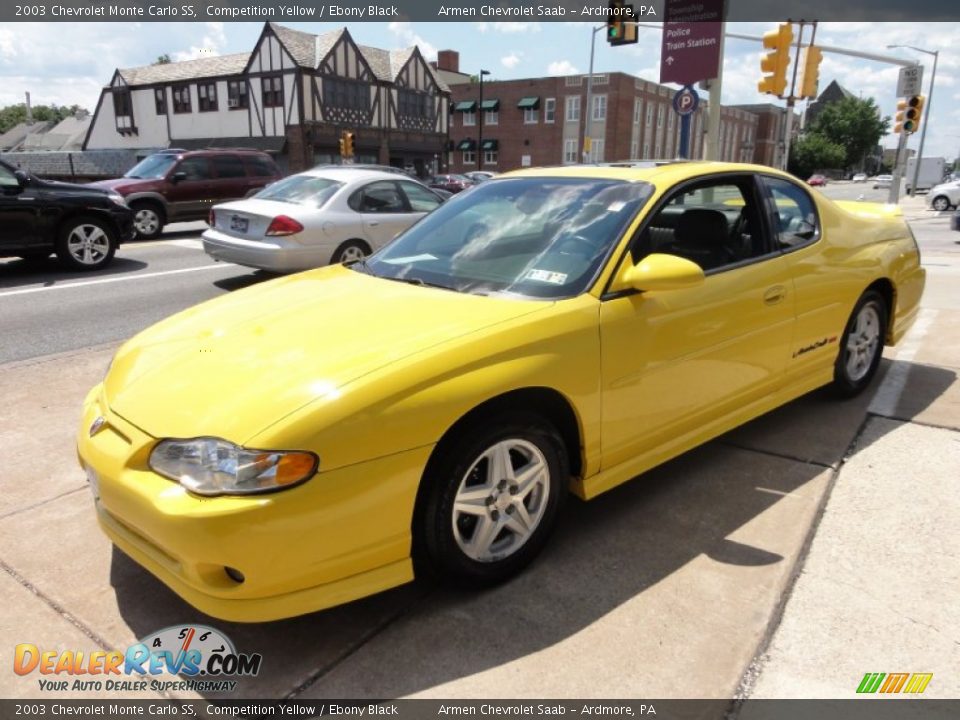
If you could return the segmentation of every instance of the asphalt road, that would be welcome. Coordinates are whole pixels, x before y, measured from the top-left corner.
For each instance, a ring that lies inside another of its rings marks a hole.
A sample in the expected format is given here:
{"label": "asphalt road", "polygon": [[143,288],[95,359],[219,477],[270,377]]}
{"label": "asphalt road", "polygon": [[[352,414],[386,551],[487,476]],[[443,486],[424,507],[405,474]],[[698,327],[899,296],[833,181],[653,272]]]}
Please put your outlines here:
{"label": "asphalt road", "polygon": [[40,267],[17,259],[0,260],[0,314],[4,340],[0,346],[0,363],[48,355],[125,339],[165,317],[210,298],[259,281],[271,276],[239,266],[215,262],[204,253],[199,238],[205,223],[174,224],[158,241],[123,244],[108,269],[95,273],[62,271],[53,257]]}

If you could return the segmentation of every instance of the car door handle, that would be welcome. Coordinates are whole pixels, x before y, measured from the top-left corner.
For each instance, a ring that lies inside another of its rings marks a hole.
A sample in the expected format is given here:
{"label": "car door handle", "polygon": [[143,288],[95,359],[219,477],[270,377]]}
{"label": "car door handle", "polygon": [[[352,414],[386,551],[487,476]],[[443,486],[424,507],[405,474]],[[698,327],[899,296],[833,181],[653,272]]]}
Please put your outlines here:
{"label": "car door handle", "polygon": [[777,285],[767,289],[763,296],[764,303],[768,305],[773,305],[779,303],[786,297],[787,291],[785,287],[781,285]]}
{"label": "car door handle", "polygon": [[368,221],[368,225],[372,226],[370,227],[375,227],[379,225],[379,222],[374,220],[370,220],[372,221]]}

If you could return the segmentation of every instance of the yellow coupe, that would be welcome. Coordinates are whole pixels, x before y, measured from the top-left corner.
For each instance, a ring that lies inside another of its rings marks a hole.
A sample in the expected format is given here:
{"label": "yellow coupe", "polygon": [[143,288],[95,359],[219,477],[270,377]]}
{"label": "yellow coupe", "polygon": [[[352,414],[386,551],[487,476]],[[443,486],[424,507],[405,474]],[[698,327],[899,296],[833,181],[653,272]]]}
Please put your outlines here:
{"label": "yellow coupe", "polygon": [[90,481],[100,525],[114,543],[194,606],[216,618],[259,622],[311,612],[406,583],[422,570],[462,585],[482,586],[505,580],[530,562],[546,543],[568,491],[587,500],[707,440],[825,384],[847,397],[865,389],[877,370],[883,345],[898,342],[916,317],[924,283],[918,247],[898,207],[829,200],[791,176],[763,166],[674,162],[658,166],[546,168],[501,175],[444,204],[367,260],[273,280],[194,307],[137,335],[119,350],[106,377],[86,398],[78,439],[79,459]]}

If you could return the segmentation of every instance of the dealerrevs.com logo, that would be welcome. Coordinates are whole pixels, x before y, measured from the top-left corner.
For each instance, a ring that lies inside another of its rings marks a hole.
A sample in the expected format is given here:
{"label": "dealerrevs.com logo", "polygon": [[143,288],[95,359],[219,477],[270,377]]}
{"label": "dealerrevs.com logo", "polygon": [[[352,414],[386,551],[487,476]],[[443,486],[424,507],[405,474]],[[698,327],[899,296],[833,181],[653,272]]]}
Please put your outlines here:
{"label": "dealerrevs.com logo", "polygon": [[[52,692],[75,691],[97,691],[123,693],[142,691],[191,690],[201,692],[233,692],[239,681],[230,678],[256,676],[260,671],[262,654],[238,653],[229,638],[215,628],[199,625],[170,626],[149,635],[122,651],[116,650],[97,650],[92,652],[43,650],[30,643],[17,644],[14,655],[14,672],[22,677],[38,673],[39,690]],[[178,675],[186,679],[173,680],[162,677]]]}

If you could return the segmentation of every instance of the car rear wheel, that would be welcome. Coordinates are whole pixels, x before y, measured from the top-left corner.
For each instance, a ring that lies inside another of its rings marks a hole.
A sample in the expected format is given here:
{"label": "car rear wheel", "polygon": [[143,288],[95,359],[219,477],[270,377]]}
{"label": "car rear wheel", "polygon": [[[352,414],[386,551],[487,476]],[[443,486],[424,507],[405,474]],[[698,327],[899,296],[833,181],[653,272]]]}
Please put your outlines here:
{"label": "car rear wheel", "polygon": [[155,204],[150,202],[135,202],[130,206],[134,212],[134,225],[138,238],[147,239],[153,239],[157,237],[161,234],[164,224],[164,219],[162,210]]}
{"label": "car rear wheel", "polygon": [[945,196],[938,196],[933,199],[931,204],[934,210],[941,211],[948,210],[951,206],[949,198]]}
{"label": "car rear wheel", "polygon": [[331,260],[331,264],[351,263],[360,261],[370,254],[370,248],[365,242],[358,240],[350,240],[341,244],[335,251]]}
{"label": "car rear wheel", "polygon": [[876,291],[867,291],[860,299],[854,309],[843,335],[835,367],[834,388],[842,397],[852,397],[860,393],[869,385],[879,366],[887,325],[888,312],[885,299]]}
{"label": "car rear wheel", "polygon": [[64,223],[60,229],[56,245],[56,254],[61,263],[75,270],[97,270],[107,265],[113,258],[117,245],[111,229],[100,219],[89,217],[72,218]]}
{"label": "car rear wheel", "polygon": [[414,527],[417,561],[445,580],[473,587],[489,586],[505,580],[519,572],[543,549],[567,494],[568,462],[564,444],[555,429],[538,417],[524,413],[488,417],[485,422],[475,423],[449,444],[428,471],[422,509],[417,516],[418,527]]}

